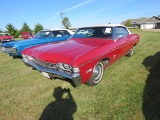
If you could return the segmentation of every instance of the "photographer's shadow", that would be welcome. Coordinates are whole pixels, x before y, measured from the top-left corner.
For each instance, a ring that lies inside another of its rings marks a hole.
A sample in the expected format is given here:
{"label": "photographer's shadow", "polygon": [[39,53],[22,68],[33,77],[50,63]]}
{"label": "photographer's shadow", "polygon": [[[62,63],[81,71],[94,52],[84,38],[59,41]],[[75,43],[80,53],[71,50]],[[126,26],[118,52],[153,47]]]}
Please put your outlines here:
{"label": "photographer's shadow", "polygon": [[148,78],[147,78],[145,87],[143,93],[143,99],[142,108],[145,119],[146,120],[160,120],[160,52],[157,52],[155,55],[146,57],[143,62],[144,63],[142,63],[149,72]]}
{"label": "photographer's shadow", "polygon": [[71,94],[70,93],[70,89],[64,89],[66,88],[62,89],[59,85],[59,87],[55,88],[53,93],[53,97],[54,96],[56,100],[47,105],[47,106],[43,111],[39,119],[40,120],[73,120],[73,115],[76,111],[77,110],[77,106]]}

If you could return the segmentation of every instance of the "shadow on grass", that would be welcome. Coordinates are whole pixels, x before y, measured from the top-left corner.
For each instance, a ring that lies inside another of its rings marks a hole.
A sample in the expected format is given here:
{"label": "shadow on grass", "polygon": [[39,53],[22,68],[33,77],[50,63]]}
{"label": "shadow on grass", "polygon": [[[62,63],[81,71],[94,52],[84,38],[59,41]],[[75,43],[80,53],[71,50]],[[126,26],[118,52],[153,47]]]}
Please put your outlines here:
{"label": "shadow on grass", "polygon": [[22,59],[22,56],[13,56],[13,59]]}
{"label": "shadow on grass", "polygon": [[70,93],[70,89],[65,89],[67,88],[62,89],[59,85],[59,87],[55,88],[53,94],[53,98],[54,96],[56,100],[47,105],[47,106],[43,111],[39,119],[40,120],[73,120],[73,115],[76,111],[77,110],[77,106],[71,94]]}
{"label": "shadow on grass", "polygon": [[142,108],[144,116],[146,120],[160,120],[160,52],[157,52],[155,55],[151,56],[145,58],[142,64],[144,65],[146,69],[150,72],[146,81],[146,83],[143,94],[143,101]]}

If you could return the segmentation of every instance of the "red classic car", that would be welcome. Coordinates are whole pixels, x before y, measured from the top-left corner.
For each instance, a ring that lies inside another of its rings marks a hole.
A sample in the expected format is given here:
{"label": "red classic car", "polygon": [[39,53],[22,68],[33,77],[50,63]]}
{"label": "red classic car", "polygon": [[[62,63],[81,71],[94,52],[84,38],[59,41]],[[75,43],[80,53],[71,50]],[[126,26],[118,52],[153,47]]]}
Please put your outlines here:
{"label": "red classic car", "polygon": [[124,56],[132,56],[133,52],[133,48],[137,45],[140,40],[140,36],[136,34],[132,34],[125,26],[120,25],[116,25],[108,24],[110,25],[99,26],[85,27],[79,28],[71,38],[65,42],[48,44],[34,47],[27,49],[22,52],[23,60],[26,65],[31,66],[35,69],[39,70],[43,75],[49,78],[54,78],[55,76],[67,78],[71,79],[75,86],[79,86],[80,84],[85,83],[89,85],[89,86],[93,86],[97,84],[101,81],[103,75],[104,69],[108,68],[112,64],[119,59]]}
{"label": "red classic car", "polygon": [[35,36],[31,34],[33,33],[26,32],[22,32],[22,38],[25,39],[30,39],[34,37]]}
{"label": "red classic car", "polygon": [[14,40],[13,36],[12,36],[7,33],[0,33],[0,42],[6,42],[13,41]]}

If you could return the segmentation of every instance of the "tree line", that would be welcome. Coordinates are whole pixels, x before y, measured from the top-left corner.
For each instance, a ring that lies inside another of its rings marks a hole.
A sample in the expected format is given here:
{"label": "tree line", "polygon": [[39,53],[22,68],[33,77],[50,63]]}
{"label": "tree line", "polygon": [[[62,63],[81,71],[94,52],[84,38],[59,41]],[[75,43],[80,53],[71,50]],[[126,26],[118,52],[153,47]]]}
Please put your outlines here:
{"label": "tree line", "polygon": [[[27,32],[36,34],[37,32],[44,29],[42,25],[38,23],[36,24],[34,29],[32,31],[26,22],[25,21],[22,25],[22,28],[19,30],[17,29],[10,23],[6,25],[6,31],[2,31],[0,28],[0,32],[6,32],[13,36],[15,38],[19,37],[20,36],[22,32],[27,31]],[[70,24],[69,18],[65,17],[62,19],[62,23],[64,27],[64,28],[69,29],[71,26],[71,22]]]}
{"label": "tree line", "polygon": [[4,31],[0,30],[0,32],[6,32],[13,36],[15,38],[19,37],[20,36],[22,32],[27,31],[27,32],[36,34],[37,32],[44,29],[42,25],[38,23],[36,24],[34,29],[32,31],[29,26],[25,21],[22,25],[22,28],[19,30],[17,29],[10,23],[6,25],[6,31]]}

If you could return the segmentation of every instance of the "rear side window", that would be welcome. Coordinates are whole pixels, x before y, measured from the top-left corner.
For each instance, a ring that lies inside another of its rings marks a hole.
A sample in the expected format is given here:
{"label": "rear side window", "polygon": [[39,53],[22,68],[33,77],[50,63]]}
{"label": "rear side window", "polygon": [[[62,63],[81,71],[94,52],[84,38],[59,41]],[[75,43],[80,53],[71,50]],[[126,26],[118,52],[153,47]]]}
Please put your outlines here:
{"label": "rear side window", "polygon": [[59,31],[52,31],[52,34],[56,37],[62,37],[64,35]]}
{"label": "rear side window", "polygon": [[122,27],[115,27],[114,30],[114,38],[116,39],[118,37],[125,37],[129,35],[129,34],[126,28]]}
{"label": "rear side window", "polygon": [[69,32],[65,30],[62,30],[59,32],[65,36],[70,35],[70,33]]}

